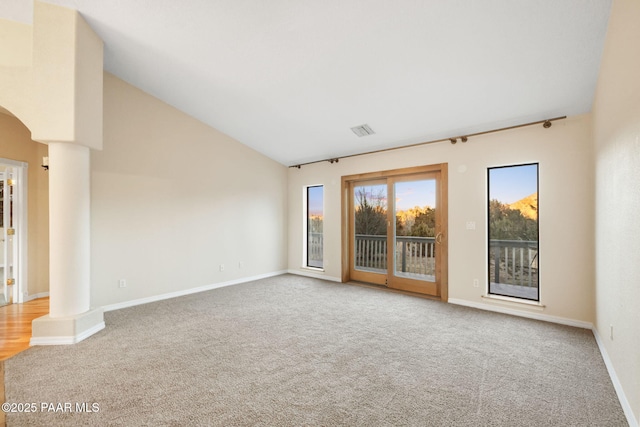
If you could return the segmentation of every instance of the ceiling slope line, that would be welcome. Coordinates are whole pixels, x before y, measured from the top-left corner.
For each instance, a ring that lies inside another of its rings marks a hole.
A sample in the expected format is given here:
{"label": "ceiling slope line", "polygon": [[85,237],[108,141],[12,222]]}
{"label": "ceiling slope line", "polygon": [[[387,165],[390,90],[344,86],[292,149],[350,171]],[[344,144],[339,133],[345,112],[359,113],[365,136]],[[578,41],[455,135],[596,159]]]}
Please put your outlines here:
{"label": "ceiling slope line", "polygon": [[331,158],[292,165],[288,168],[296,168],[300,169],[303,166],[323,162],[336,163],[341,159],[367,155],[415,147],[440,142],[449,141],[454,145],[459,139],[462,143],[467,142],[468,138],[487,134],[501,132],[514,129],[519,128],[542,124],[544,128],[550,128],[552,122],[565,119],[568,117],[566,115],[553,118],[531,122],[485,131],[467,134],[453,137],[449,137],[406,145],[377,150]]}

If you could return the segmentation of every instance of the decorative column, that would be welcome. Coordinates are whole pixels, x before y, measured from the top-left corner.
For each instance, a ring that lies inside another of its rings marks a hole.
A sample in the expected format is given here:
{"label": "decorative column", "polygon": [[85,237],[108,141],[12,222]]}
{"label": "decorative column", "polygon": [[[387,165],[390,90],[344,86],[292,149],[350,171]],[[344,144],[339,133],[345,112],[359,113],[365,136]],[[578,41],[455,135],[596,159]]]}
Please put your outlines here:
{"label": "decorative column", "polygon": [[69,143],[51,143],[49,147],[49,174],[50,262],[50,316],[54,318],[78,314],[89,310],[90,298],[89,286],[90,280],[90,156],[89,148]]}
{"label": "decorative column", "polygon": [[99,309],[91,310],[90,305],[90,148],[72,143],[49,143],[49,213],[50,235],[50,314],[33,321],[32,345],[55,344],[73,344],[104,328],[103,310]]}

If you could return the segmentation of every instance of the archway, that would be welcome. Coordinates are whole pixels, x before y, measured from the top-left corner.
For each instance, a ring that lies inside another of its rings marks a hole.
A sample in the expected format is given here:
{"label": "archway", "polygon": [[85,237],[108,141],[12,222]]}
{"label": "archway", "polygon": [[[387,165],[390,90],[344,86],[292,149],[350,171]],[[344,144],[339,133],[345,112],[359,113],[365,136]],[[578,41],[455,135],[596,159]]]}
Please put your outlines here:
{"label": "archway", "polygon": [[26,126],[30,132],[30,139],[47,144],[50,167],[48,174],[49,204],[49,314],[35,319],[32,324],[31,345],[70,344],[78,342],[104,328],[103,311],[90,307],[90,149],[102,149],[103,42],[77,11],[35,0],[32,26],[0,20],[6,48],[0,53],[3,65],[0,69],[0,105],[12,111]]}

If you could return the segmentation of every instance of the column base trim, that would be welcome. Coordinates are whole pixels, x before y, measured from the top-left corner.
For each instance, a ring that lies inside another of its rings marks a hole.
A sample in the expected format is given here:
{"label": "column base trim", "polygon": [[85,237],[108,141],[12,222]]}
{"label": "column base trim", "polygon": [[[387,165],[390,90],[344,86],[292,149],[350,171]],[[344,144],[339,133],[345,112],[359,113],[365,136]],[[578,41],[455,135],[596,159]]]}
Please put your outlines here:
{"label": "column base trim", "polygon": [[30,340],[30,346],[41,345],[66,345],[75,344],[87,338],[105,328],[104,316],[102,308],[98,308],[73,316],[51,318],[49,314],[33,320],[32,325],[32,336]]}

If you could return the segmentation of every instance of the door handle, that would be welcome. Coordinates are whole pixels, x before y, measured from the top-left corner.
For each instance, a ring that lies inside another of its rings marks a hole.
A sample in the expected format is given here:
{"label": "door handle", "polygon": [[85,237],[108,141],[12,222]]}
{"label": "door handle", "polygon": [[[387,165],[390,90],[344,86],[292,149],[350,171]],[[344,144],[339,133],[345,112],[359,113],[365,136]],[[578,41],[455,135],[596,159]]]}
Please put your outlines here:
{"label": "door handle", "polygon": [[443,235],[442,232],[438,232],[435,238],[435,242],[438,244],[440,244],[442,243],[442,239]]}

